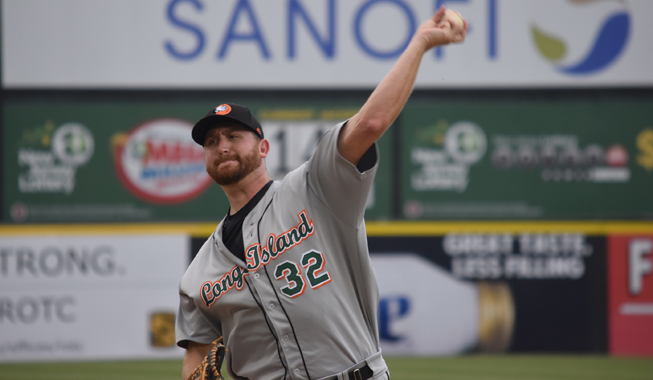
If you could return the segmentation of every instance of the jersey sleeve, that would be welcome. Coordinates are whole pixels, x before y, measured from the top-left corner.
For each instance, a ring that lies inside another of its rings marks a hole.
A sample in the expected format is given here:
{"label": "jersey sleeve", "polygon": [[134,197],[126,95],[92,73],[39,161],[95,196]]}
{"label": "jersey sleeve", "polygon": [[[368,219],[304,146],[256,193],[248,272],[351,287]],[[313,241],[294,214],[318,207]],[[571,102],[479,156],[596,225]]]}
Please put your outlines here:
{"label": "jersey sleeve", "polygon": [[178,346],[185,348],[188,346],[188,341],[191,341],[203,344],[209,344],[222,335],[221,332],[215,331],[208,323],[195,304],[192,298],[180,291],[180,302],[176,320],[176,341]]}
{"label": "jersey sleeve", "polygon": [[308,184],[311,190],[341,221],[355,227],[362,223],[367,200],[372,186],[378,165],[378,148],[375,142],[365,155],[358,167],[345,159],[339,152],[337,146],[338,136],[346,122],[339,124],[326,133],[320,141],[314,154],[307,163],[307,170]]}

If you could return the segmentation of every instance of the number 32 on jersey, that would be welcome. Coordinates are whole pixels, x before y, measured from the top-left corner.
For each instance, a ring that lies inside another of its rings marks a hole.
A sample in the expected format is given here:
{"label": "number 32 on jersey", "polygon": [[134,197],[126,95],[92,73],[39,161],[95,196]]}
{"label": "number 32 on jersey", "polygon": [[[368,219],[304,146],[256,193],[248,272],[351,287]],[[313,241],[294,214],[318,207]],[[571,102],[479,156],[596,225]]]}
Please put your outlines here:
{"label": "number 32 on jersey", "polygon": [[[286,279],[287,284],[281,288],[281,292],[290,298],[294,298],[303,294],[306,288],[305,276],[311,288],[316,289],[332,281],[329,271],[323,271],[325,262],[323,253],[312,250],[303,254],[301,260],[301,266],[297,263],[287,260],[277,265],[274,272],[276,280]],[[301,271],[302,266],[305,270],[305,274]]]}

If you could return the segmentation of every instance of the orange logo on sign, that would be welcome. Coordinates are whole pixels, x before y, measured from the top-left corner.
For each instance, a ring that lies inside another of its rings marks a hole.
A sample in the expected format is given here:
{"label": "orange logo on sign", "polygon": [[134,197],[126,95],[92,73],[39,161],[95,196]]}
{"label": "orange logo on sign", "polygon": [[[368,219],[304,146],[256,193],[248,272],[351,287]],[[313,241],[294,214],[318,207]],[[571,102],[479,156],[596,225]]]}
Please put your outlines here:
{"label": "orange logo on sign", "polygon": [[230,113],[231,112],[231,108],[230,106],[226,104],[223,104],[216,107],[215,112],[216,115],[225,115]]}

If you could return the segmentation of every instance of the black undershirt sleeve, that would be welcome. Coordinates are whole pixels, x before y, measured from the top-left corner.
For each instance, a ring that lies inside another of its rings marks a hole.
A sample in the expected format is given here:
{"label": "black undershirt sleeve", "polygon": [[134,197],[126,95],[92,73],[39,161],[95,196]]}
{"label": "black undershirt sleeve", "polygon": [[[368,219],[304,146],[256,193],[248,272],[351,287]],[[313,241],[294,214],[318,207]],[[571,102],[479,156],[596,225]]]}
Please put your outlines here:
{"label": "black undershirt sleeve", "polygon": [[370,169],[375,165],[377,161],[376,146],[374,143],[364,154],[361,158],[357,166],[356,166],[359,172],[362,173]]}

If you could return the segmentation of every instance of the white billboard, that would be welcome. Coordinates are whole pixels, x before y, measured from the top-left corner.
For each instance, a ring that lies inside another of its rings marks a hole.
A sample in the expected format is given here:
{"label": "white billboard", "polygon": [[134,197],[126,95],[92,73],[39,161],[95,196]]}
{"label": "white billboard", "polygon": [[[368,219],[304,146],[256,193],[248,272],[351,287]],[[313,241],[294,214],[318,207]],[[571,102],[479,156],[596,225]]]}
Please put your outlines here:
{"label": "white billboard", "polygon": [[448,356],[477,351],[484,352],[503,352],[508,349],[514,328],[514,304],[509,286],[504,282],[472,282],[462,280],[417,254],[406,252],[372,254],[372,263],[379,282],[380,299],[378,313],[379,332],[381,347],[385,356]]}
{"label": "white billboard", "polygon": [[184,350],[175,346],[174,320],[178,306],[178,284],[187,265],[189,246],[188,237],[181,235],[168,236],[153,235],[149,236],[51,236],[0,237],[0,362],[24,361],[182,358]]}
{"label": "white billboard", "polygon": [[447,272],[415,254],[401,252],[394,254],[376,254],[371,256],[374,269],[379,282],[380,300],[378,315],[382,351],[389,356],[438,356],[457,355],[475,348],[478,343],[478,293],[473,283],[460,281]]}
{"label": "white billboard", "polygon": [[4,88],[168,88],[172,89],[317,88],[370,88],[377,84],[402,52],[417,26],[432,15],[437,7],[444,5],[460,11],[469,22],[469,34],[465,44],[437,49],[426,54],[417,81],[418,88],[478,88],[648,86],[653,85],[653,43],[650,37],[653,33],[653,1],[645,0],[117,0],[2,0],[2,75]]}

